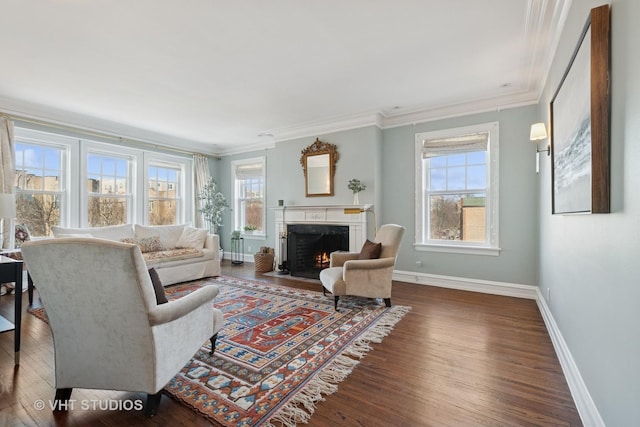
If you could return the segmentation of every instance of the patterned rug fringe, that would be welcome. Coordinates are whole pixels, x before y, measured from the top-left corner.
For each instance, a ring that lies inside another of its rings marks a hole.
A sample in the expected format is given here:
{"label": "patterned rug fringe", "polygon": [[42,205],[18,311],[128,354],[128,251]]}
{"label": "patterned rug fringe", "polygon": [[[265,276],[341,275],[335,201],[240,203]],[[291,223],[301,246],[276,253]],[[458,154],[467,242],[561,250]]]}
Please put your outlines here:
{"label": "patterned rug fringe", "polygon": [[294,427],[299,423],[308,423],[316,408],[316,403],[323,401],[325,396],[335,393],[338,389],[337,384],[346,379],[353,370],[360,362],[352,358],[362,359],[372,348],[370,343],[380,343],[384,337],[388,335],[400,319],[410,311],[410,307],[393,306],[380,318],[374,326],[357,339],[325,368],[306,384],[302,390],[290,401],[279,410],[264,426],[269,427]]}

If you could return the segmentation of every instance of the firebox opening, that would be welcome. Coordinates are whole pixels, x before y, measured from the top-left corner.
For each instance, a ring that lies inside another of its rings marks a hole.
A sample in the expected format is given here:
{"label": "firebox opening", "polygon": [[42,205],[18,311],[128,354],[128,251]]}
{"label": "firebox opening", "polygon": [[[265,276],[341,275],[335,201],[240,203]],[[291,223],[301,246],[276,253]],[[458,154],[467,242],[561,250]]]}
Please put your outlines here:
{"label": "firebox opening", "polygon": [[287,229],[288,240],[287,255],[291,275],[294,276],[318,279],[321,270],[329,267],[330,259],[330,253],[338,250],[349,251],[349,226],[294,224],[288,224]]}

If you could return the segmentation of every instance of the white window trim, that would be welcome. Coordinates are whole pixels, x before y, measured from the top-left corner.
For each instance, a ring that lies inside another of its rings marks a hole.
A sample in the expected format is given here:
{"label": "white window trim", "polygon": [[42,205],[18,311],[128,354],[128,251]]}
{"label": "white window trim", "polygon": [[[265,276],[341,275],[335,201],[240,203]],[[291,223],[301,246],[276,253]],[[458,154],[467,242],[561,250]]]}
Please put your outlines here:
{"label": "white window trim", "polygon": [[[129,162],[129,190],[126,196],[128,203],[126,223],[130,224],[135,223],[141,208],[139,200],[134,194],[140,194],[139,183],[137,178],[139,165],[139,151],[104,143],[82,140],[80,154],[80,176],[79,183],[86,183],[88,180],[88,169],[87,158],[90,153],[118,158],[126,158]],[[89,218],[87,209],[89,196],[85,184],[80,192],[79,202],[81,207],[79,215],[80,223],[80,227],[88,227]]]}
{"label": "white window trim", "polygon": [[182,207],[179,213],[176,217],[176,224],[194,222],[194,217],[193,202],[194,198],[193,181],[193,159],[160,153],[144,152],[143,183],[144,189],[138,194],[143,194],[141,208],[143,218],[140,219],[144,225],[148,223],[148,208],[149,196],[148,198],[149,166],[153,165],[162,167],[175,168],[181,168],[182,178],[180,184],[180,197],[182,200]]}
{"label": "white window trim", "polygon": [[245,234],[244,230],[240,230],[243,238],[257,240],[265,240],[267,231],[266,214],[267,187],[266,176],[266,157],[264,156],[231,161],[231,181],[233,190],[232,199],[232,204],[231,208],[233,213],[232,218],[232,224],[233,230],[239,230],[240,226],[235,209],[237,208],[236,204],[237,198],[236,172],[236,167],[242,165],[258,163],[262,163],[262,175],[264,183],[263,206],[263,219],[264,229],[262,233]]}
{"label": "white window trim", "polygon": [[79,139],[37,130],[15,127],[14,133],[16,143],[32,144],[43,146],[47,146],[63,150],[62,162],[63,174],[62,179],[60,207],[61,207],[60,220],[60,226],[67,226],[73,217],[73,214],[78,211],[78,199],[69,195],[78,194],[80,188],[77,182],[72,175],[72,166],[77,163],[79,156]]}
{"label": "white window trim", "polygon": [[[415,135],[415,225],[414,248],[419,251],[425,251],[480,255],[498,256],[500,252],[499,240],[499,122],[492,122],[483,124],[461,127],[421,133]],[[425,198],[426,193],[423,187],[425,171],[423,167],[422,154],[423,140],[429,139],[445,138],[478,132],[489,132],[488,158],[489,174],[487,181],[488,242],[478,243],[451,241],[431,241],[423,239],[426,223],[425,219],[427,204]]]}

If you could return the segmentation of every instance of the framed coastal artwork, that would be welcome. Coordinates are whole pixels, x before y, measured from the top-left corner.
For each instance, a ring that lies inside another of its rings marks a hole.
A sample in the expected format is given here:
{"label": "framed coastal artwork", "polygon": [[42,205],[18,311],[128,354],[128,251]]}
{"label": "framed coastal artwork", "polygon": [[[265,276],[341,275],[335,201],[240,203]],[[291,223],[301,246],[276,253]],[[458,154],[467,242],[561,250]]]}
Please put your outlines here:
{"label": "framed coastal artwork", "polygon": [[609,157],[610,87],[610,15],[609,4],[592,9],[568,66],[551,101],[552,210],[554,214],[587,213],[610,213],[610,161]]}

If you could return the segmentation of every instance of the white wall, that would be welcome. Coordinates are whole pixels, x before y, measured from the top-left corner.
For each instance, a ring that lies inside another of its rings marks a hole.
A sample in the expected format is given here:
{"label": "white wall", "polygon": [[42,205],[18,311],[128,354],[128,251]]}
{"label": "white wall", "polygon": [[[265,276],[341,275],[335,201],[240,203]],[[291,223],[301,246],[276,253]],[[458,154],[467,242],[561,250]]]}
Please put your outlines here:
{"label": "white wall", "polygon": [[[542,163],[539,200],[540,236],[540,285],[544,295],[549,288],[551,297],[548,304],[604,423],[610,426],[640,426],[640,311],[640,277],[637,266],[640,261],[640,144],[640,55],[638,49],[640,41],[640,3],[636,0],[613,0],[612,5],[612,52],[611,167],[612,213],[596,215],[551,215],[551,195],[550,158]],[[573,2],[539,108],[540,117],[548,122],[550,101],[566,68],[591,8],[601,5],[602,1],[582,0]]]}

